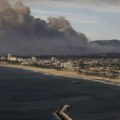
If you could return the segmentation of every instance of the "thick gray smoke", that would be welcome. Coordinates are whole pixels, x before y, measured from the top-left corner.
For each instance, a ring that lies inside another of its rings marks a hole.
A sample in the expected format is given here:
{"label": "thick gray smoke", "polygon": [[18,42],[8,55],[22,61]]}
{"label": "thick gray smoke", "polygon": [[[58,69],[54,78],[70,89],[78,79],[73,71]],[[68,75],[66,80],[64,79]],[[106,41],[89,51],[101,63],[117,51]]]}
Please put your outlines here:
{"label": "thick gray smoke", "polygon": [[45,54],[72,54],[72,52],[71,48],[82,46],[86,46],[87,42],[87,38],[82,34],[78,34],[72,27],[68,20],[67,20],[63,17],[56,18],[52,17],[49,17],[47,22],[43,20],[38,18],[36,19],[32,16],[30,14],[30,9],[24,5],[23,4],[22,2],[18,2],[11,6],[8,1],[4,0],[0,0],[0,53],[7,53],[9,52],[19,54],[38,54],[36,55]]}
{"label": "thick gray smoke", "polygon": [[8,1],[4,0],[0,0],[0,53],[10,53],[22,55],[33,55],[31,54],[38,55],[73,55],[71,54],[78,55],[83,55],[97,52],[89,45],[87,37],[82,33],[79,33],[73,29],[71,25],[68,20],[67,20],[63,17],[56,18],[54,17],[48,17],[48,22],[39,18],[34,18],[31,14],[31,13],[30,9],[21,2],[18,2],[11,6]]}

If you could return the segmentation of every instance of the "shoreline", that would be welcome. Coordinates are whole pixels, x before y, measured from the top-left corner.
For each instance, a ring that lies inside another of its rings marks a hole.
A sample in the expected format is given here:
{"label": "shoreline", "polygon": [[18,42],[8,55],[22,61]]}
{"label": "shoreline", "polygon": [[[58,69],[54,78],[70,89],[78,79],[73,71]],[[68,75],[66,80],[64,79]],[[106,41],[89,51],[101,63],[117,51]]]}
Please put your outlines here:
{"label": "shoreline", "polygon": [[82,74],[78,74],[77,72],[71,71],[62,71],[54,69],[42,68],[39,67],[38,69],[38,67],[30,66],[14,65],[12,64],[0,64],[0,66],[4,67],[13,68],[25,70],[36,72],[41,73],[46,75],[50,75],[64,77],[79,79],[81,79],[93,81],[102,83],[107,84],[115,85],[120,86],[120,79],[112,79],[101,77],[93,76],[89,76]]}

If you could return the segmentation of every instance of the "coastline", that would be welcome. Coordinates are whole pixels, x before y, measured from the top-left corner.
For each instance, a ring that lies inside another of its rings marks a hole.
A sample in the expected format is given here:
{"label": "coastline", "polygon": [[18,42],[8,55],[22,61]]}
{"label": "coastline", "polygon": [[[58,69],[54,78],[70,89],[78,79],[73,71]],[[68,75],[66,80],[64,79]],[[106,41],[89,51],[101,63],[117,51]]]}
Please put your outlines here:
{"label": "coastline", "polygon": [[79,79],[83,79],[92,81],[99,82],[106,84],[110,84],[120,86],[120,79],[112,79],[101,77],[93,76],[89,76],[82,74],[78,74],[77,72],[71,71],[62,71],[54,69],[42,68],[40,68],[32,66],[24,66],[20,65],[6,64],[0,64],[0,66],[5,67],[20,69],[25,70],[36,72],[37,72],[47,75],[59,76],[64,77]]}

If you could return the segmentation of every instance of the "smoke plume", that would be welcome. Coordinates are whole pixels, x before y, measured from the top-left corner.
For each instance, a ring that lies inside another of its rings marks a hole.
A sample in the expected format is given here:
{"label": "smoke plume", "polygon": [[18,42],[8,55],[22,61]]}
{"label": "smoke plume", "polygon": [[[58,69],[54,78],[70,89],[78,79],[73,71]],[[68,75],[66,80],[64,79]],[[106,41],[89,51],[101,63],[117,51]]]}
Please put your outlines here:
{"label": "smoke plume", "polygon": [[10,53],[22,55],[33,55],[31,54],[38,55],[73,55],[71,54],[78,55],[83,55],[92,53],[96,53],[96,51],[92,49],[91,45],[89,45],[87,37],[82,33],[79,33],[73,29],[72,25],[70,23],[66,18],[62,17],[54,18],[56,17],[48,17],[48,21],[43,20],[39,18],[34,18],[31,14],[30,8],[26,6],[21,2],[16,2],[12,7],[7,0],[0,0],[0,53]]}

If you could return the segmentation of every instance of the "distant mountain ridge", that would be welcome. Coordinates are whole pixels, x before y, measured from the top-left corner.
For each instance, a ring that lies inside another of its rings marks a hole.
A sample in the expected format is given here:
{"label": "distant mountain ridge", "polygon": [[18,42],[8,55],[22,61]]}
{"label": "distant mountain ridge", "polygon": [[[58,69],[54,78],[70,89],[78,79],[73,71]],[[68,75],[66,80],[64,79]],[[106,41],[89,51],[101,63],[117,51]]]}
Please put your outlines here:
{"label": "distant mountain ridge", "polygon": [[114,39],[110,40],[97,40],[89,42],[90,44],[94,44],[94,43],[99,45],[106,46],[116,47],[120,47],[120,40]]}
{"label": "distant mountain ridge", "polygon": [[90,54],[94,53],[93,54],[93,55],[97,55],[110,56],[115,56],[119,57],[120,55],[120,40],[114,39],[110,40],[99,40],[91,41],[88,43],[91,49],[90,51],[94,51]]}

